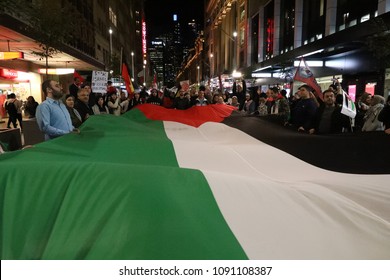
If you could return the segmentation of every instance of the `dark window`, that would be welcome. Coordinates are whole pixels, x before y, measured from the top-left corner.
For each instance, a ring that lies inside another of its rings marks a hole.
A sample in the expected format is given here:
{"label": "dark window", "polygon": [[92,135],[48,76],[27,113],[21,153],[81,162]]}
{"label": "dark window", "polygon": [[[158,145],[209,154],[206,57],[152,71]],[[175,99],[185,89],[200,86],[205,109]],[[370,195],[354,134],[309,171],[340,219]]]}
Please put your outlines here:
{"label": "dark window", "polygon": [[252,51],[251,60],[252,63],[258,63],[258,56],[259,38],[259,33],[258,35],[259,27],[259,15],[257,14],[256,16],[252,18],[252,22],[251,27],[252,33],[251,40],[252,42],[251,47]]}
{"label": "dark window", "polygon": [[337,7],[337,18],[336,20],[337,30],[342,30],[349,27],[357,24],[374,17],[377,11],[378,5],[378,1],[370,0],[360,0],[358,5],[355,0],[338,0]]}
{"label": "dark window", "polygon": [[295,18],[295,0],[282,0],[281,3],[281,11],[280,34],[280,53],[283,53],[289,50],[292,50],[294,45],[294,40]]}
{"label": "dark window", "polygon": [[321,39],[324,35],[325,29],[326,9],[326,0],[304,0],[303,19],[302,39],[302,43],[305,44]]}

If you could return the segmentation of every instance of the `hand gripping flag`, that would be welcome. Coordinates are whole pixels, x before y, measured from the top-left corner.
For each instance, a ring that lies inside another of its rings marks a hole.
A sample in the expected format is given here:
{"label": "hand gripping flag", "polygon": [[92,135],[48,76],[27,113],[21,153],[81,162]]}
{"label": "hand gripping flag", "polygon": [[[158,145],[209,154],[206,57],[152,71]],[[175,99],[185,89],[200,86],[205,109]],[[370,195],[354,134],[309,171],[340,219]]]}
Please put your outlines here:
{"label": "hand gripping flag", "polygon": [[343,90],[343,101],[341,113],[351,118],[355,118],[356,114],[356,107],[354,103],[347,93]]}
{"label": "hand gripping flag", "polygon": [[[294,77],[294,80],[300,81],[307,84],[308,85],[313,88],[313,89],[321,100],[323,100],[323,96],[322,91],[315,78],[312,72],[303,58],[302,57]],[[304,65],[302,67],[301,64],[303,60]]]}
{"label": "hand gripping flag", "polygon": [[127,93],[128,91],[128,96],[132,96],[134,93],[134,88],[129,74],[128,69],[125,63],[122,63],[122,76],[124,80],[126,87]]}

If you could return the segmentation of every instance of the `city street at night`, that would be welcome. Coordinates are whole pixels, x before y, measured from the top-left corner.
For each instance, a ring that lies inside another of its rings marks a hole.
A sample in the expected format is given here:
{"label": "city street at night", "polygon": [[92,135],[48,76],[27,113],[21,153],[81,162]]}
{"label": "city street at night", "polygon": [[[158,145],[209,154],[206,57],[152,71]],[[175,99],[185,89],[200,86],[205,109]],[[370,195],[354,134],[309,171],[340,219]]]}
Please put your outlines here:
{"label": "city street at night", "polygon": [[390,0],[307,0],[125,0],[0,0],[0,252],[2,263],[1,278],[6,280],[35,279],[44,280],[59,276],[75,279],[105,279],[126,276],[159,279],[164,276],[188,279],[221,276],[227,279],[262,276],[272,279],[389,279],[390,249]]}

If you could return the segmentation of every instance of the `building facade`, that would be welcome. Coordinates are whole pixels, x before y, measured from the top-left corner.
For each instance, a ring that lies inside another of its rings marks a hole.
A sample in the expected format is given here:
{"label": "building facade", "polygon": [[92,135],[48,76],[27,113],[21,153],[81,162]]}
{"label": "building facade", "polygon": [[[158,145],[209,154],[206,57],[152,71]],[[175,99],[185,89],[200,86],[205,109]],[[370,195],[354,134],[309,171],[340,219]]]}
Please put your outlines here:
{"label": "building facade", "polygon": [[[23,53],[23,57],[11,60],[0,59],[0,96],[13,91],[23,102],[30,94],[40,103],[43,99],[40,86],[46,75],[44,69],[56,70],[49,73],[49,77],[60,81],[66,92],[69,84],[73,82],[73,72],[62,75],[57,69],[63,69],[68,70],[73,69],[90,79],[91,70],[102,70],[111,71],[114,76],[120,76],[120,61],[128,62],[129,70],[142,68],[143,57],[141,39],[141,22],[143,15],[143,1],[132,0],[128,1],[99,0],[95,1],[90,0],[84,1],[68,0],[64,1],[56,0],[3,0],[0,9],[0,52],[18,52]],[[46,39],[47,34],[60,34],[65,35],[50,43],[57,51],[51,53],[47,60],[36,54],[43,51],[39,44]],[[57,21],[49,21],[54,17]]]}
{"label": "building facade", "polygon": [[301,58],[305,59],[323,89],[329,85],[334,77],[342,81],[343,88],[355,94],[366,90],[387,96],[390,86],[387,81],[389,64],[387,58],[387,53],[378,46],[388,43],[390,0],[362,0],[358,6],[354,0],[245,0],[208,0],[205,7],[205,47],[206,57],[210,65],[212,76],[231,73],[236,70],[242,73],[242,77],[258,86],[281,85],[288,87],[291,82],[297,66]]}
{"label": "building facade", "polygon": [[247,39],[247,1],[243,0],[209,0],[205,2],[205,21],[204,36],[205,44],[204,48],[206,61],[211,67],[210,71],[212,76],[231,73],[246,65]]}

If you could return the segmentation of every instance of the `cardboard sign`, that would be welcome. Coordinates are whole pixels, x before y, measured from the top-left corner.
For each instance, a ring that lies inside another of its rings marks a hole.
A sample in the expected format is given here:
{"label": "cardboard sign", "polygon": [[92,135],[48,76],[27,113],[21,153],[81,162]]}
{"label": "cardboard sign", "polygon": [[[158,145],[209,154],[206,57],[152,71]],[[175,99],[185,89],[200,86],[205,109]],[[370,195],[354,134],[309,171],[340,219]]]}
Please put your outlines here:
{"label": "cardboard sign", "polygon": [[93,71],[92,75],[91,86],[93,92],[96,93],[106,93],[107,91],[108,73],[109,72],[103,71]]}

